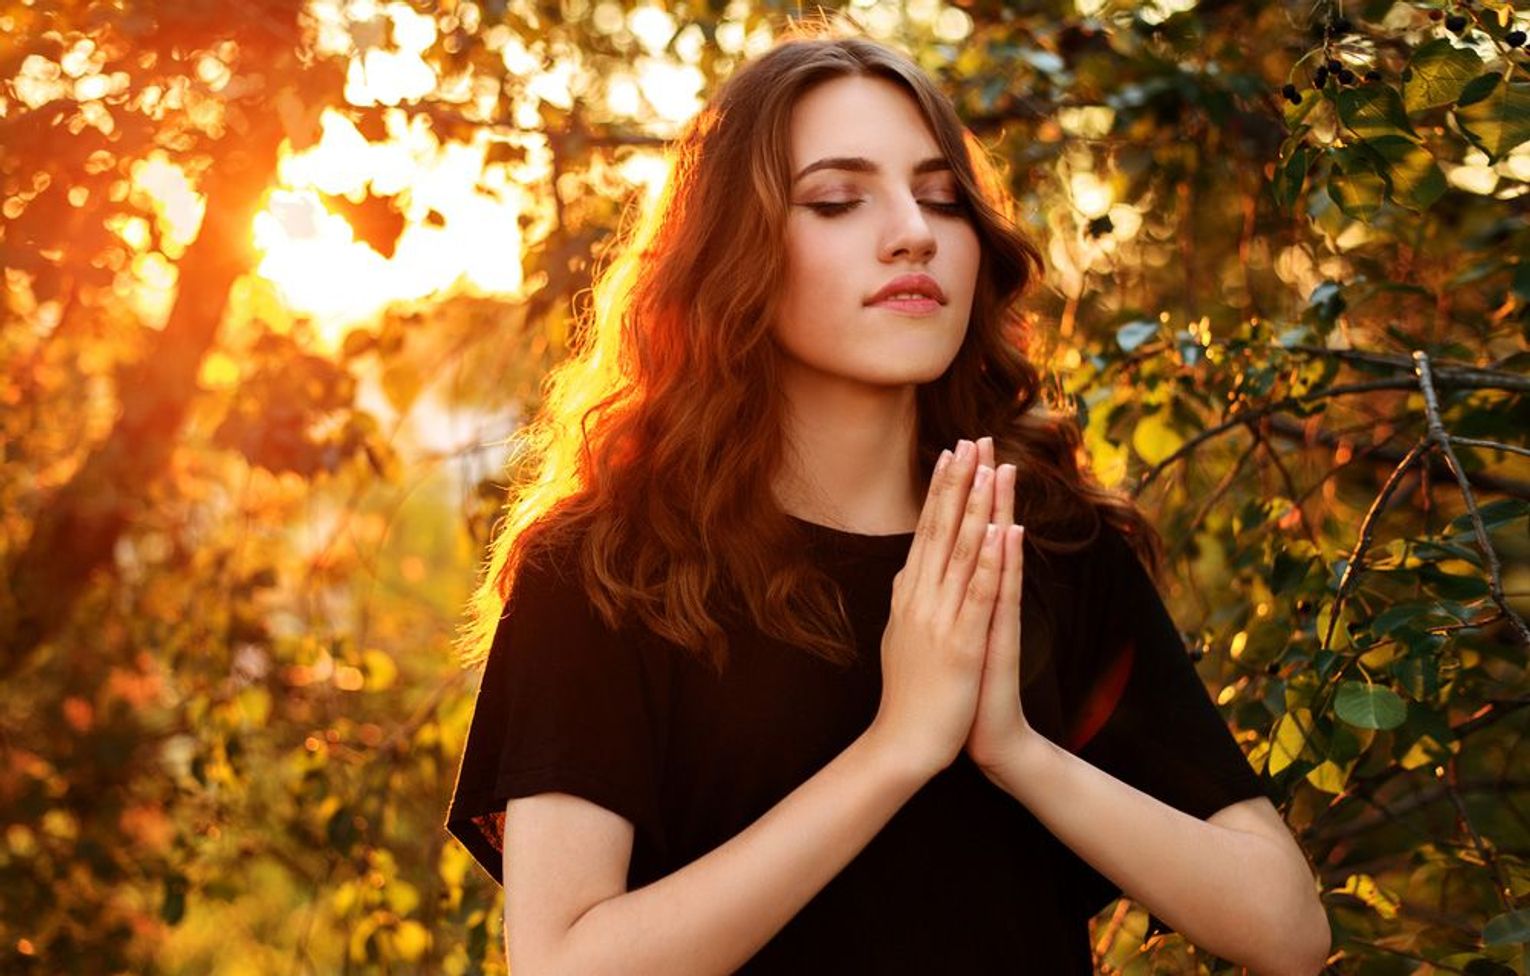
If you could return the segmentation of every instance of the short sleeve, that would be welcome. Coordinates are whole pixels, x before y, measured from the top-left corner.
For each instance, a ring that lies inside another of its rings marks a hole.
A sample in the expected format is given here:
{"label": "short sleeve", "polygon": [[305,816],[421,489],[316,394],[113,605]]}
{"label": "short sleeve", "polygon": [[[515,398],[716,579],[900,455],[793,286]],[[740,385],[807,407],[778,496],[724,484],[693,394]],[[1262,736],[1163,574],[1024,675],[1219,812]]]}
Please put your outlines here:
{"label": "short sleeve", "polygon": [[[1203,820],[1231,803],[1258,796],[1273,798],[1253,769],[1199,677],[1182,638],[1146,568],[1117,529],[1106,524],[1085,558],[1073,627],[1074,674],[1064,689],[1067,748],[1102,770],[1181,811]],[[1089,918],[1121,894],[1120,888],[1070,852],[1070,896],[1075,910]]]}
{"label": "short sleeve", "polygon": [[664,839],[660,821],[659,781],[664,751],[669,674],[662,657],[650,643],[635,640],[629,629],[610,630],[579,585],[570,560],[548,558],[523,564],[496,630],[480,682],[445,827],[501,886],[505,808],[509,799],[560,791],[587,799],[626,818],[636,827],[635,845],[648,845],[654,856],[662,855]]}

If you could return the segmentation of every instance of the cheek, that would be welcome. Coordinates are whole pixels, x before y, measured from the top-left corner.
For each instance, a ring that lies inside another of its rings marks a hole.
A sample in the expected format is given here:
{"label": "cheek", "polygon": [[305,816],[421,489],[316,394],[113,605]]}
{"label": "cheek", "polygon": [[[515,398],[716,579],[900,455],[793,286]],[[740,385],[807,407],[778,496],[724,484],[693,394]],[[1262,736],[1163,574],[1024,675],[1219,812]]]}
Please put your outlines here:
{"label": "cheek", "polygon": [[853,282],[844,269],[850,249],[842,235],[837,236],[827,228],[806,226],[794,230],[787,242],[788,268],[787,292],[791,304],[816,304],[853,288]]}

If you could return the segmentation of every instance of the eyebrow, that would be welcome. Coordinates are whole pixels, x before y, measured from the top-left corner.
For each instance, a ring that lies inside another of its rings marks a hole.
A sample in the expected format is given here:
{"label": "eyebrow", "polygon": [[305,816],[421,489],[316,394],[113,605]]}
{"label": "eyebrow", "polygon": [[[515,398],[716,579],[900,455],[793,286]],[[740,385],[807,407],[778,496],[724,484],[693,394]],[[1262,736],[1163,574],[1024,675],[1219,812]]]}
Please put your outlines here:
{"label": "eyebrow", "polygon": [[[833,169],[865,173],[879,173],[881,168],[874,162],[864,157],[851,157],[837,156],[822,158],[806,166],[793,177],[793,185],[809,174],[821,169]],[[949,161],[942,157],[931,157],[916,163],[912,170],[915,176],[930,172],[952,170]]]}

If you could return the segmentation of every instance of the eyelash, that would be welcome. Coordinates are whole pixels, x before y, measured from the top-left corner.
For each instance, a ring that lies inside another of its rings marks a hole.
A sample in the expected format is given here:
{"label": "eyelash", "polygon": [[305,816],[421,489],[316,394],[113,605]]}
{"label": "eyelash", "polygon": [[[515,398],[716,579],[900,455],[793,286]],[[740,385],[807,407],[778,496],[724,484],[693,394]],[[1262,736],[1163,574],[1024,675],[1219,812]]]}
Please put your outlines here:
{"label": "eyelash", "polygon": [[[847,202],[821,203],[811,203],[803,205],[825,217],[832,217],[842,214],[858,205],[863,201],[849,201]],[[963,214],[966,210],[965,204],[960,202],[949,203],[929,201],[920,201],[926,206],[938,213],[950,216],[957,216]]]}

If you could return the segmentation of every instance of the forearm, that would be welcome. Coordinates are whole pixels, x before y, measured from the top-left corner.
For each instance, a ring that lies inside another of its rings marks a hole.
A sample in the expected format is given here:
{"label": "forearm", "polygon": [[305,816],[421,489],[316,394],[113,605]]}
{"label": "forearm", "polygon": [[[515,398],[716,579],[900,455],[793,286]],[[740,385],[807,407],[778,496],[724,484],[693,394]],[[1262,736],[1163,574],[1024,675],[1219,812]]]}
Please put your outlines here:
{"label": "forearm", "polygon": [[732,973],[755,954],[874,837],[927,779],[868,731],[738,835],[686,866],[654,882],[595,905],[571,926],[558,952],[555,973],[689,974]]}
{"label": "forearm", "polygon": [[1294,971],[1290,933],[1308,930],[1306,913],[1313,899],[1285,898],[1282,894],[1310,889],[1313,881],[1306,865],[1291,863],[1286,853],[1264,836],[1221,826],[1193,817],[1122,781],[1040,735],[1031,733],[1002,765],[988,774],[991,780],[1018,799],[1051,832],[1090,865],[1120,886],[1123,892],[1200,947],[1263,976]]}

